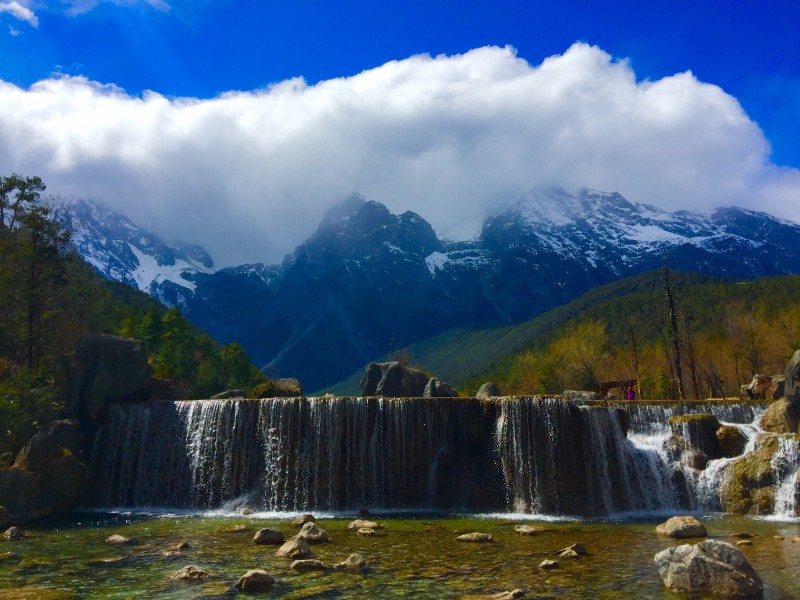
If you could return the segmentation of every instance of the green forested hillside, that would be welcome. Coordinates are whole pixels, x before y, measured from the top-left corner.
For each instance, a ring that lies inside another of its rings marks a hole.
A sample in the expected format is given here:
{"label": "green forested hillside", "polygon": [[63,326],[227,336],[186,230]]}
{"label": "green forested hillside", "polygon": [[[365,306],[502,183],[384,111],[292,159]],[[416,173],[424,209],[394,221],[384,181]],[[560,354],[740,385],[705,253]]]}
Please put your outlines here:
{"label": "green forested hillside", "polygon": [[[640,379],[643,394],[653,397],[678,396],[673,339],[677,336],[685,397],[709,395],[713,386],[729,396],[737,392],[739,384],[749,382],[755,372],[778,373],[800,343],[800,276],[771,277],[750,281],[728,281],[699,274],[670,272],[670,286],[674,292],[677,335],[673,337],[663,271],[656,271],[602,286],[533,319],[517,325],[482,329],[457,329],[416,344],[400,352],[439,377],[458,386],[464,394],[474,393],[482,382],[494,378],[507,393],[555,393],[572,388],[598,388],[601,380]],[[336,393],[358,393],[359,372],[331,389]]]}
{"label": "green forested hillside", "polygon": [[223,347],[188,322],[177,309],[168,309],[145,294],[121,284],[110,282],[95,274],[90,266],[69,250],[68,236],[54,220],[52,208],[41,195],[45,188],[38,178],[13,175],[0,178],[0,463],[7,461],[40,425],[56,417],[63,409],[57,402],[53,382],[59,357],[74,352],[81,336],[91,333],[114,333],[143,340],[147,346],[152,376],[169,380],[188,397],[204,397],[230,387],[249,387],[265,378],[251,363],[238,343]]}

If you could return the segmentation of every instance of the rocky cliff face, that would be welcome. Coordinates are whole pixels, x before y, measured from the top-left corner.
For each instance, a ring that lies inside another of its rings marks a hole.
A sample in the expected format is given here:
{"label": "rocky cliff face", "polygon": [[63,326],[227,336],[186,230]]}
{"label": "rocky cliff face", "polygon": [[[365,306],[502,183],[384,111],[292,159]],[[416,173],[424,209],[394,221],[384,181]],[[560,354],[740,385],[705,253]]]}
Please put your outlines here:
{"label": "rocky cliff face", "polygon": [[382,204],[355,195],[326,214],[316,232],[278,265],[256,264],[218,270],[199,248],[190,252],[149,242],[150,258],[139,256],[146,247],[133,242],[148,238],[123,219],[114,227],[95,209],[84,207],[78,212],[91,228],[78,236],[78,249],[100,272],[111,278],[134,283],[169,304],[179,305],[188,317],[222,342],[238,341],[256,363],[277,375],[298,377],[311,392],[339,380],[388,352],[458,326],[525,320],[599,285],[660,267],[666,255],[674,269],[741,277],[800,272],[800,227],[761,213],[726,207],[705,215],[683,211],[669,213],[647,205],[631,203],[618,194],[587,190],[574,195],[557,188],[526,194],[487,219],[477,240],[457,242],[439,240],[429,223],[413,212],[394,215]]}

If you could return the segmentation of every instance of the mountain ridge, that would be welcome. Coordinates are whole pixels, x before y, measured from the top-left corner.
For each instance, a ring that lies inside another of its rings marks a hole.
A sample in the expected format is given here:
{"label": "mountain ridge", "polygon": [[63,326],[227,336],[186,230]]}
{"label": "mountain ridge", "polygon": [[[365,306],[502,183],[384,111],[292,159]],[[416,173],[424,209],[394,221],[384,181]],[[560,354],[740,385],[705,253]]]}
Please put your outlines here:
{"label": "mountain ridge", "polygon": [[[743,278],[800,272],[800,226],[762,213],[727,206],[705,214],[683,211],[669,212],[647,205],[630,202],[619,194],[586,189],[574,195],[556,187],[524,194],[485,221],[478,239],[466,241],[442,241],[424,218],[410,211],[395,216],[382,204],[355,194],[325,214],[317,231],[285,257],[280,265],[253,264],[217,269],[201,247],[189,252],[153,242],[136,247],[137,240],[148,238],[122,220],[118,236],[95,225],[103,241],[95,248],[88,233],[81,240],[80,254],[91,253],[96,270],[105,250],[122,248],[115,270],[105,268],[104,276],[148,286],[148,292],[168,304],[179,306],[187,317],[223,343],[238,341],[269,374],[299,377],[307,389],[318,389],[344,378],[371,359],[456,327],[522,322],[599,285],[658,268],[666,257],[672,269]],[[129,260],[131,254],[142,261],[134,249],[153,248],[149,271]]]}

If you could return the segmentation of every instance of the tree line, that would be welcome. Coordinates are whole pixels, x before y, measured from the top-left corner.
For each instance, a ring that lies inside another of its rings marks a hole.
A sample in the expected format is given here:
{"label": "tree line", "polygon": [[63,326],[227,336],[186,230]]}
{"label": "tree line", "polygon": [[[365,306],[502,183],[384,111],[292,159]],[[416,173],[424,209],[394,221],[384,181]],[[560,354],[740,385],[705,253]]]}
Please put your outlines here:
{"label": "tree line", "polygon": [[557,327],[503,364],[493,375],[509,394],[559,393],[568,389],[600,390],[602,382],[636,380],[638,397],[648,399],[689,399],[738,396],[741,385],[750,382],[755,374],[780,375],[794,351],[800,347],[800,277],[788,276],[746,281],[684,286],[664,268],[662,290],[640,292],[612,299],[585,310]]}

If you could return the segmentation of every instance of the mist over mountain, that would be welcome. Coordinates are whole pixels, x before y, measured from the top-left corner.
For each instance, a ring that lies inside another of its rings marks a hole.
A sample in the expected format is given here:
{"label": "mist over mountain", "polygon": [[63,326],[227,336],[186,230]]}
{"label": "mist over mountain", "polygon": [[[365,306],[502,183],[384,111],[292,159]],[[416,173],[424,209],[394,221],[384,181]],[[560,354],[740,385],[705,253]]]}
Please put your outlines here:
{"label": "mist over mountain", "polygon": [[86,202],[76,202],[64,217],[80,253],[103,275],[138,287],[170,305],[178,305],[188,318],[222,342],[241,342],[256,363],[275,375],[298,377],[307,391],[319,390],[390,351],[458,326],[521,321],[570,300],[597,285],[660,267],[666,257],[673,269],[744,278],[800,272],[800,226],[760,212],[732,207],[717,209],[709,213],[671,212],[629,201],[619,194],[586,189],[574,195],[558,187],[523,194],[485,221],[478,239],[456,242],[439,239],[430,224],[420,215],[410,211],[396,215],[380,203],[355,195],[326,212],[316,232],[275,265],[253,264],[217,269],[202,247],[168,247],[155,236],[112,211]]}

